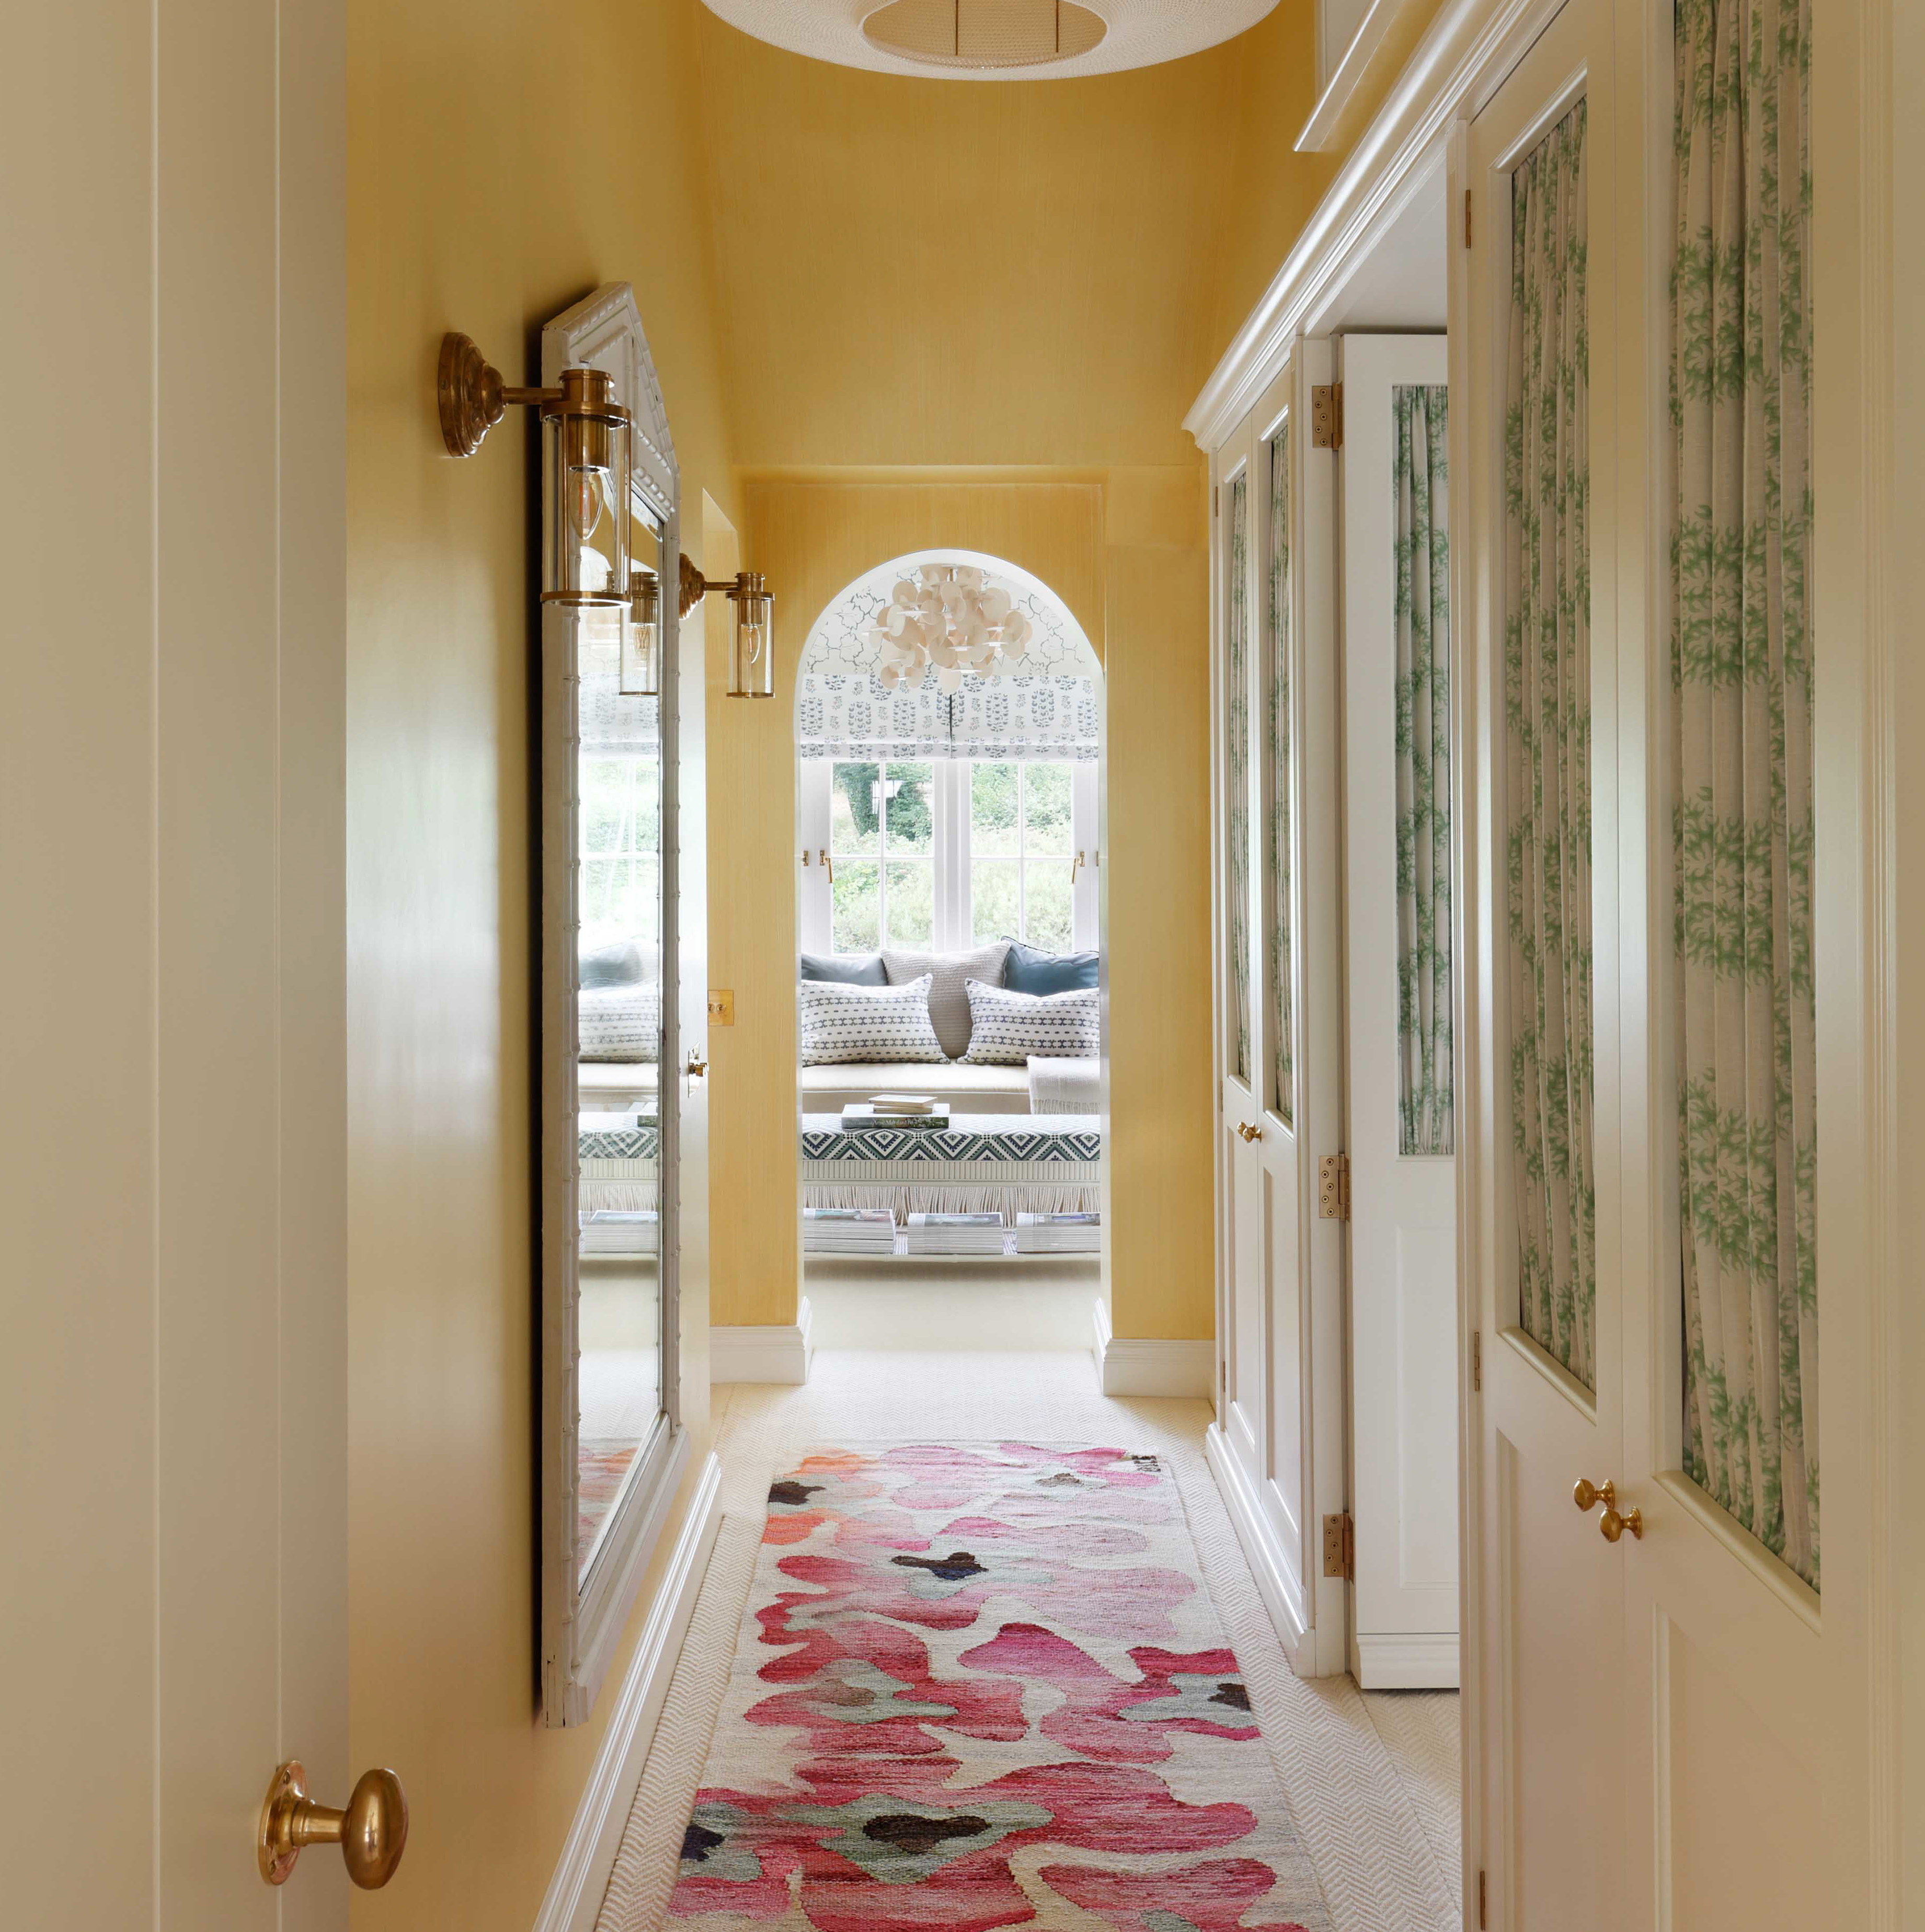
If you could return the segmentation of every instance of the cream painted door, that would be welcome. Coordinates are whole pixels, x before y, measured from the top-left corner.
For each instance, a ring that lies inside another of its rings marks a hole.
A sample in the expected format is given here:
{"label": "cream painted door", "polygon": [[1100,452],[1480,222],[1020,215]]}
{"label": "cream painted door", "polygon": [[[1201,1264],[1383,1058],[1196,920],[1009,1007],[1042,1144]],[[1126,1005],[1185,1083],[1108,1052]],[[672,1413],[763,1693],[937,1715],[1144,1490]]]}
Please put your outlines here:
{"label": "cream painted door", "polygon": [[[1341,341],[1345,889],[1350,1270],[1354,1670],[1365,1688],[1455,1688],[1458,1683],[1457,1288],[1449,1041],[1423,1024],[1433,1003],[1450,1017],[1450,975],[1420,946],[1414,914],[1420,901],[1435,910],[1447,941],[1450,927],[1448,826],[1417,818],[1414,791],[1429,765],[1432,723],[1447,699],[1447,673],[1412,699],[1399,656],[1396,594],[1412,566],[1398,554],[1393,392],[1447,382],[1447,344],[1444,336],[1351,335]],[[1413,753],[1399,760],[1402,730],[1416,733]],[[1433,634],[1448,663],[1448,618]],[[1428,604],[1430,572],[1412,590]],[[1399,905],[1405,868],[1411,869],[1407,904]],[[1432,1049],[1428,1070],[1419,1036]]]}
{"label": "cream painted door", "polygon": [[[1869,1876],[1879,1854],[1879,1754],[1873,1748],[1897,1694],[1871,1601],[1883,1586],[1872,1562],[1880,1472],[1862,1420],[1876,1406],[1882,1370],[1868,1344],[1878,1267],[1867,1225],[1868,1121],[1877,1118],[1867,884],[1879,859],[1865,831],[1876,713],[1857,700],[1866,687],[1849,506],[1862,462],[1859,419],[1849,406],[1819,412],[1815,447],[1817,853],[1813,868],[1819,989],[1818,1316],[1825,1334],[1823,1599],[1719,1508],[1682,1472],[1684,1330],[1677,1208],[1666,373],[1672,60],[1669,20],[1570,0],[1472,124],[1463,151],[1474,242],[1466,257],[1469,349],[1456,376],[1474,398],[1457,447],[1477,530],[1460,547],[1459,585],[1474,604],[1475,676],[1466,686],[1466,950],[1475,956],[1462,998],[1480,1040],[1467,1061],[1471,1141],[1461,1204],[1466,1276],[1479,1285],[1483,1388],[1469,1432],[1474,1520],[1468,1532],[1480,1632],[1468,1760],[1493,1928],[1633,1928],[1633,1932],[1792,1932],[1813,1925],[1897,1924]],[[1511,172],[1581,94],[1587,100],[1596,1230],[1594,1372],[1568,1375],[1518,1324],[1512,1216],[1504,971],[1503,572],[1500,566],[1505,359],[1510,342]],[[1830,87],[1832,169],[1815,140],[1820,254],[1840,270],[1817,281],[1819,396],[1850,394],[1855,359],[1848,348],[1828,364],[1825,344],[1849,340],[1857,259],[1843,226],[1856,155],[1848,63]],[[1573,1507],[1578,1479],[1614,1484],[1616,1514],[1636,1526],[1606,1540],[1600,1510]]]}
{"label": "cream painted door", "polygon": [[1344,1669],[1348,1583],[1323,1573],[1322,1519],[1344,1510],[1341,1227],[1315,1216],[1313,1145],[1338,1144],[1343,1081],[1336,1028],[1309,1018],[1341,1010],[1338,879],[1338,706],[1333,632],[1332,460],[1301,436],[1310,383],[1327,371],[1327,344],[1300,349],[1220,456],[1217,490],[1220,1086],[1221,1406],[1209,1453],[1270,1613],[1295,1670],[1309,1676]]}
{"label": "cream painted door", "polygon": [[[6,1337],[0,1364],[0,1632],[8,1684],[0,1767],[0,1919],[23,1930],[345,1929],[351,1892],[339,1850],[311,1848],[283,1888],[262,1882],[254,1840],[263,1796],[281,1760],[303,1759],[318,1798],[343,1805],[359,1768],[348,1760],[345,906],[346,576],[343,20],[338,6],[54,10],[0,78],[0,172],[9,182],[9,275],[43,300],[6,304],[0,332],[16,382],[1,453],[5,703],[0,704],[0,1004],[5,1009],[0,1174]],[[54,165],[85,129],[84,164]],[[407,1918],[406,1865],[389,1894]]]}
{"label": "cream painted door", "polygon": [[1615,290],[1609,240],[1615,215],[1609,0],[1568,0],[1468,129],[1473,245],[1468,252],[1462,326],[1453,328],[1453,444],[1460,733],[1456,803],[1462,862],[1458,956],[1460,1274],[1473,1297],[1473,1364],[1481,1357],[1481,1390],[1459,1387],[1469,1406],[1467,1554],[1477,1649],[1468,1654],[1466,1924],[1478,1924],[1480,1867],[1485,1924],[1510,1932],[1619,1932],[1629,1924],[1626,1847],[1637,1826],[1625,1810],[1624,1566],[1637,1553],[1628,1540],[1613,1546],[1573,1504],[1573,1484],[1623,1475],[1622,1264],[1614,1235],[1620,1196],[1614,1131],[1622,1027],[1616,965],[1615,876],[1594,857],[1592,882],[1597,1254],[1590,1374],[1574,1375],[1526,1332],[1520,1318],[1508,994],[1507,718],[1504,452],[1508,357],[1525,346],[1512,340],[1511,210],[1513,172],[1579,98],[1587,100],[1590,548],[1594,852],[1615,838],[1612,770],[1618,602],[1614,571]]}

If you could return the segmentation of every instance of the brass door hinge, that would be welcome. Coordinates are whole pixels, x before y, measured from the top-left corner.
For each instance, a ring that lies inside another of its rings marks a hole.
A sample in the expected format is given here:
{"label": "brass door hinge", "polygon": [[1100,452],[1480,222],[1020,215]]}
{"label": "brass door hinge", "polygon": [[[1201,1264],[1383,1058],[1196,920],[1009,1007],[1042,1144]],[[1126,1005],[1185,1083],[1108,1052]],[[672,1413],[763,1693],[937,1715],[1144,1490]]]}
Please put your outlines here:
{"label": "brass door hinge", "polygon": [[1481,1331],[1474,1330],[1471,1337],[1471,1361],[1474,1392],[1481,1392]]}
{"label": "brass door hinge", "polygon": [[1220,485],[1213,485],[1213,518],[1220,516]]}
{"label": "brass door hinge", "polygon": [[1312,446],[1319,448],[1340,449],[1343,442],[1343,385],[1340,383],[1312,386]]}
{"label": "brass door hinge", "polygon": [[1467,188],[1464,192],[1463,246],[1467,250],[1472,247],[1472,191]]}
{"label": "brass door hinge", "polygon": [[1350,1166],[1347,1155],[1340,1154],[1324,1156],[1320,1160],[1318,1173],[1318,1211],[1320,1218],[1348,1222],[1351,1216]]}
{"label": "brass door hinge", "polygon": [[1487,1889],[1486,1874],[1480,1870],[1478,1875],[1478,1924],[1480,1932],[1483,1932],[1487,1925]]}
{"label": "brass door hinge", "polygon": [[1354,1572],[1354,1526],[1350,1514],[1327,1514],[1323,1520],[1324,1574],[1326,1578],[1353,1579]]}

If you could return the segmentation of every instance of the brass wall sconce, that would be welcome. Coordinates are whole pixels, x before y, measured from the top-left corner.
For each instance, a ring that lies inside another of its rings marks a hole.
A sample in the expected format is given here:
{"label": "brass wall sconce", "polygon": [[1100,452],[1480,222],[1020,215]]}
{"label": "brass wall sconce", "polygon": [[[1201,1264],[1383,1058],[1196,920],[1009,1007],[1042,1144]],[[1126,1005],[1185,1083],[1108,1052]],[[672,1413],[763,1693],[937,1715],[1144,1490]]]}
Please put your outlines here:
{"label": "brass wall sconce", "polygon": [[743,571],[731,581],[712,583],[706,579],[685,553],[680,559],[679,610],[684,618],[709,591],[720,590],[735,604],[735,624],[727,692],[732,697],[767,698],[773,695],[772,600],[762,574]]}
{"label": "brass wall sconce", "polygon": [[454,457],[472,457],[511,405],[536,407],[541,418],[543,466],[542,600],[574,608],[628,609],[631,605],[631,420],[628,411],[613,401],[613,379],[604,371],[583,368],[565,369],[556,388],[509,386],[466,334],[450,332],[442,338],[437,386],[439,418],[445,446]]}

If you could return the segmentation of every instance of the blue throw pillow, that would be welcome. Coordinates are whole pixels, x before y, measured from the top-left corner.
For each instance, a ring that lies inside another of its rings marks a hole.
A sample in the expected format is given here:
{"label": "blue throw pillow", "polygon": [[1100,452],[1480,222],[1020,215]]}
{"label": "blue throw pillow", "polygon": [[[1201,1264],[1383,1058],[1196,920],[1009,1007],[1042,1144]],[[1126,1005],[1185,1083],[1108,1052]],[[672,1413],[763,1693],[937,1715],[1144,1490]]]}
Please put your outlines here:
{"label": "blue throw pillow", "polygon": [[1004,985],[1011,990],[1034,995],[1045,995],[1074,990],[1093,988],[1099,985],[1099,954],[1094,951],[1065,954],[1053,953],[1011,940],[1006,964]]}
{"label": "blue throw pillow", "polygon": [[815,955],[803,952],[799,956],[799,977],[801,980],[880,986],[889,984],[881,955]]}

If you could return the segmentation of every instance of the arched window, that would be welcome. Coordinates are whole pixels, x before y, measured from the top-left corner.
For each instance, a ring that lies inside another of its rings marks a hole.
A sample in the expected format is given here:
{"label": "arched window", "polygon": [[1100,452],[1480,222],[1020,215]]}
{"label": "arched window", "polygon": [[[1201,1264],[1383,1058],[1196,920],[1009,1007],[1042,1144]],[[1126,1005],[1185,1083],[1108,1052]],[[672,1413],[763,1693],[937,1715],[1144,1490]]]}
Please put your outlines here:
{"label": "arched window", "polygon": [[[860,578],[829,604],[811,633],[798,674],[797,715],[802,846],[802,946],[810,952],[872,952],[884,946],[951,951],[1006,937],[1055,952],[1095,950],[1099,942],[1096,862],[1101,728],[1101,671],[1086,638],[1062,602],[1032,576],[999,560],[961,551],[934,551],[892,560]],[[870,634],[895,584],[924,565],[973,563],[1007,591],[1030,621],[1028,641],[992,676],[964,671],[958,688],[946,690],[934,669],[891,683]]]}

